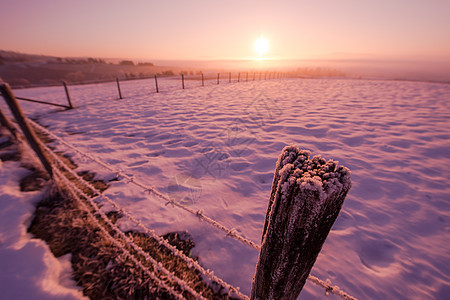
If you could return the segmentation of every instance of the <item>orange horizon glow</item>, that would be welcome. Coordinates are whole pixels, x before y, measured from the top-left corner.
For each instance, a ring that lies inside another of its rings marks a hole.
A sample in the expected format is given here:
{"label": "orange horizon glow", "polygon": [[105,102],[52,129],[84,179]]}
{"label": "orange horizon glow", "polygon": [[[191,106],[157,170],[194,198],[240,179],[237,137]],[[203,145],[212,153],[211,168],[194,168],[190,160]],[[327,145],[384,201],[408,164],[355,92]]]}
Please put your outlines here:
{"label": "orange horizon glow", "polygon": [[[16,0],[3,3],[0,18],[2,49],[28,53],[67,57],[127,58],[137,60],[206,60],[245,59],[250,57],[254,60],[267,61],[271,59],[372,58],[419,59],[450,60],[450,23],[447,15],[450,10],[450,1],[427,2],[419,0],[409,0],[365,2],[354,0],[339,2],[328,0],[307,3],[282,0],[275,3],[268,1],[234,1],[219,2],[203,1],[187,2],[183,1],[157,2],[138,0],[129,3],[103,0],[91,1]],[[263,39],[256,48],[254,44],[262,35]]]}

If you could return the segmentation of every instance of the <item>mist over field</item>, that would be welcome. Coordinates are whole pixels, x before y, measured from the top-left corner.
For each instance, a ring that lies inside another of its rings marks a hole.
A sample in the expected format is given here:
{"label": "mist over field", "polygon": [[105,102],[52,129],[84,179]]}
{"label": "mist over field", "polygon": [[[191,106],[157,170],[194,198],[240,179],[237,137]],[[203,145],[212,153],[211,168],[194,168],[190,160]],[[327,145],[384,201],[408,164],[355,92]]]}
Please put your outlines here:
{"label": "mist over field", "polygon": [[332,59],[291,60],[287,59],[256,59],[188,60],[150,60],[112,59],[85,57],[79,58],[66,58],[50,56],[26,54],[0,50],[0,78],[14,87],[21,87],[59,85],[63,79],[72,84],[77,84],[98,81],[110,81],[116,78],[125,79],[145,78],[156,75],[161,76],[174,76],[182,73],[186,75],[198,75],[202,73],[231,72],[289,72],[289,77],[318,78],[332,77],[356,79],[376,79],[425,81],[450,83],[450,60],[432,59],[428,58],[403,60],[357,56],[341,55]]}

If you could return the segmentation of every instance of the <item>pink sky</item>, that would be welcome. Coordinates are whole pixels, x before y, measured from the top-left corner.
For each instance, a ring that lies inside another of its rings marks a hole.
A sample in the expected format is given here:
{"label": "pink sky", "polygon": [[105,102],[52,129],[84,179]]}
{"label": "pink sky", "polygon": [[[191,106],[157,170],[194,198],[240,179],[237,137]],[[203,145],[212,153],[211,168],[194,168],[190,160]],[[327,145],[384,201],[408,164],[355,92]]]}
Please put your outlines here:
{"label": "pink sky", "polygon": [[257,56],[253,46],[255,40],[262,35],[269,41],[270,47],[265,57],[287,59],[324,58],[358,58],[363,57],[450,60],[450,24],[448,17],[450,10],[450,0],[389,0],[367,1],[356,0],[288,1],[157,1],[80,0],[76,1],[28,0],[0,0],[0,49],[59,56],[85,56],[142,59],[239,59]]}

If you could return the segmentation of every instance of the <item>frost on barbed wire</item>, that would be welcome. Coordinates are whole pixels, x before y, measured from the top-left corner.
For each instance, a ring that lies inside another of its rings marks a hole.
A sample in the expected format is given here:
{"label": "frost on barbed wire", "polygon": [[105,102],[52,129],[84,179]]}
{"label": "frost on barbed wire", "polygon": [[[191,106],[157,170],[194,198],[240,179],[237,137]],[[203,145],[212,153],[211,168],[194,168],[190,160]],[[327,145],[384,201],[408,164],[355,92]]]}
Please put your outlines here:
{"label": "frost on barbed wire", "polygon": [[144,226],[141,222],[137,220],[115,202],[108,197],[65,165],[52,150],[45,145],[42,145],[46,150],[60,166],[81,184],[88,188],[93,193],[97,196],[90,198],[86,193],[82,191],[64,177],[66,183],[68,182],[69,186],[88,200],[87,200],[104,221],[112,228],[133,248],[140,254],[153,264],[157,263],[157,269],[161,271],[174,281],[178,283],[180,287],[194,295],[198,298],[202,298],[202,296],[198,294],[192,289],[188,285],[162,266],[161,263],[158,263],[131,240],[115,225],[111,222],[94,201],[98,198],[102,198],[105,200],[122,214],[127,217],[151,237],[155,239],[160,245],[168,249],[176,256],[182,259],[188,266],[196,269],[202,276],[205,282],[209,283],[212,288],[217,284],[221,285],[224,290],[230,295],[242,299],[248,299],[248,297],[241,293],[238,287],[235,287],[227,283],[218,277],[210,270],[206,270],[195,261],[170,244],[167,240],[161,237],[151,230]]}
{"label": "frost on barbed wire", "polygon": [[341,209],[345,198],[351,186],[350,171],[346,168],[331,160],[327,161],[319,156],[309,159],[310,153],[295,146],[289,146],[284,148],[277,162],[275,174],[262,237],[261,249],[252,287],[251,299],[295,299],[302,289],[326,238]]}
{"label": "frost on barbed wire", "polygon": [[[93,221],[100,230],[106,239],[108,240],[124,253],[124,255],[134,262],[136,266],[137,266],[147,274],[153,281],[166,290],[173,296],[177,299],[184,299],[183,295],[174,290],[171,286],[167,285],[164,281],[160,279],[148,268],[142,265],[142,263],[134,256],[115,238],[104,228],[97,219],[84,202],[79,196],[78,194],[85,194],[80,190],[58,170],[54,168],[55,173],[57,176],[57,180],[61,180],[64,184],[71,197],[76,200],[82,209],[87,212],[87,216]],[[154,268],[158,269],[159,264],[152,263]],[[112,224],[107,217],[104,221],[108,222]]]}
{"label": "frost on barbed wire", "polygon": [[[152,194],[168,203],[178,207],[198,217],[213,226],[225,232],[229,236],[254,249],[259,250],[260,246],[249,240],[204,214],[201,209],[195,210],[174,201],[158,191],[154,188],[146,185],[137,180],[130,180],[135,177],[129,176],[122,171],[98,159],[92,155],[84,152],[48,130],[31,120],[28,121],[39,130],[47,134],[56,140],[85,157],[93,161],[114,174],[127,180],[129,184],[133,184],[142,189],[146,193]],[[351,184],[348,169],[337,166],[337,162],[329,161],[328,168],[323,168],[319,173],[309,172],[313,170],[313,165],[324,165],[325,160],[321,159],[318,155],[312,159],[313,163],[308,166],[302,172],[308,171],[309,177],[322,176],[324,182],[326,187],[327,193],[331,192],[333,188],[332,182],[337,183],[334,175],[324,172],[333,170],[332,165],[343,173],[337,181],[343,180],[343,186],[350,188]],[[282,153],[277,163],[275,173],[274,182],[279,181],[278,174],[284,165],[291,163],[295,168],[309,158],[309,151],[301,150],[294,146],[288,146]],[[246,299],[247,297],[239,292],[239,288],[233,287],[214,275],[211,271],[205,270],[195,261],[186,263],[191,264],[202,273],[202,277],[208,281],[214,281],[221,284],[234,295]],[[344,292],[337,286],[332,286],[319,278],[309,275],[308,278],[311,282],[325,289],[326,291],[339,296],[344,299],[357,299]],[[135,219],[130,214],[124,213],[127,216],[147,233],[153,236],[152,231],[147,228],[139,221]],[[160,236],[157,240],[167,246],[176,255],[180,252]],[[272,190],[269,206],[273,204],[274,190]],[[107,201],[112,201],[100,192],[97,194]],[[126,212],[123,208],[116,206],[119,211]],[[264,232],[266,231],[267,221],[264,227]],[[344,173],[348,175],[348,177],[344,176]],[[69,173],[72,170],[68,169]]]}

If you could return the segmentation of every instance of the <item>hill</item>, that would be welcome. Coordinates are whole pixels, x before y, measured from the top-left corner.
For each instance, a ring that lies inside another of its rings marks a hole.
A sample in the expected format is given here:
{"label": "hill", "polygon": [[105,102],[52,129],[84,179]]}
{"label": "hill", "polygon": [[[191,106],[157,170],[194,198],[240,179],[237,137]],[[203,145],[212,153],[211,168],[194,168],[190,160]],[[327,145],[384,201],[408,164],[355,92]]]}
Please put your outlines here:
{"label": "hill", "polygon": [[149,62],[138,63],[128,60],[119,61],[118,63],[110,62],[100,58],[66,58],[41,55],[25,54],[16,52],[0,50],[0,78],[7,82],[14,88],[37,86],[43,86],[58,85],[63,80],[73,84],[79,83],[114,80],[117,76],[122,79],[131,79],[141,77],[149,77],[155,74],[164,75],[171,75],[178,74],[182,68],[172,67],[156,66]]}

